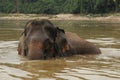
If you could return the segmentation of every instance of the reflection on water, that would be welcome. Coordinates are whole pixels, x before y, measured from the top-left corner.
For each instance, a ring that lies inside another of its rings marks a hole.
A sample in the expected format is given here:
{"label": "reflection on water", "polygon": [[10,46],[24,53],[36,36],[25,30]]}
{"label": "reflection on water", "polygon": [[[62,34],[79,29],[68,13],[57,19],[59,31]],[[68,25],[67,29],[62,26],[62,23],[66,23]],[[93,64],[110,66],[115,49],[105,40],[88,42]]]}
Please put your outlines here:
{"label": "reflection on water", "polygon": [[66,30],[67,31],[75,32],[76,33],[83,38],[84,38],[89,41],[94,43],[98,46],[99,46],[102,52],[102,54],[97,56],[89,55],[87,56],[77,55],[69,57],[56,59],[46,60],[38,60],[30,61],[22,57],[17,54],[17,49],[18,39],[22,31],[26,21],[0,21],[0,80],[119,80],[120,78],[120,31],[120,27],[118,23],[114,24],[110,23],[92,22],[93,21],[89,22],[83,21],[84,22],[78,21],[53,21],[56,25]]}
{"label": "reflection on water", "polygon": [[100,80],[114,80],[114,79],[114,78],[118,78],[119,79],[115,79],[116,80],[119,80],[120,77],[117,76],[120,76],[120,75],[117,74],[120,74],[116,72],[115,74],[114,71],[100,70],[93,69],[87,68],[77,68],[75,69],[66,69],[60,72],[64,72],[62,73],[56,73],[57,77],[60,77],[64,79],[71,80],[81,80],[79,79],[84,80],[97,80],[95,79]]}
{"label": "reflection on water", "polygon": [[[33,75],[33,74],[29,72],[23,71],[22,70],[11,67],[4,66],[0,66],[1,71],[0,69],[1,74],[0,78],[1,76],[1,80],[5,79],[3,80],[7,80],[7,79],[14,80],[22,80],[18,78],[17,77],[17,76],[22,77],[28,78],[32,78],[32,77],[28,75]],[[15,75],[16,77],[14,77]],[[6,79],[4,78],[6,77]],[[13,76],[13,77],[12,78],[12,76]]]}

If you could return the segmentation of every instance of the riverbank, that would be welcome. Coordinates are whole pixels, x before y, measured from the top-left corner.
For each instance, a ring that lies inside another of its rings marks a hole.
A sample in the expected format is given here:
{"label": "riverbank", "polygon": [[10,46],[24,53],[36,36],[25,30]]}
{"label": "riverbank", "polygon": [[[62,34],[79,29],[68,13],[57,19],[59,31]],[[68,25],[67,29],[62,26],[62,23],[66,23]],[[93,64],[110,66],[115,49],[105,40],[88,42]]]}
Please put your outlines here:
{"label": "riverbank", "polygon": [[42,19],[57,20],[77,20],[86,21],[90,20],[95,21],[107,22],[118,23],[120,22],[120,13],[115,13],[117,14],[111,14],[106,16],[102,15],[98,16],[99,15],[95,16],[97,15],[81,15],[67,14],[62,14],[52,15],[38,14],[0,14],[0,20],[29,20],[38,19]]}

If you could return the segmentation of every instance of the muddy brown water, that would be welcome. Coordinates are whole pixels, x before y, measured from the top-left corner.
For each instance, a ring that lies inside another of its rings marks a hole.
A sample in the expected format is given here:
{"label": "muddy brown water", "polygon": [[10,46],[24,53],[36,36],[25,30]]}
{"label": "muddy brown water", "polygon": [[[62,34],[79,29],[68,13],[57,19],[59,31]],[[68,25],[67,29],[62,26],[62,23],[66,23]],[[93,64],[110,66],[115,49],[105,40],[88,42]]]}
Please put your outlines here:
{"label": "muddy brown water", "polygon": [[0,80],[120,80],[120,23],[99,22],[91,21],[64,21],[51,21],[57,26],[58,26],[66,31],[76,32],[79,36],[87,40],[96,44],[101,49],[102,53],[102,54],[97,56],[89,55],[87,56],[77,55],[69,57],[65,57],[56,59],[44,60],[35,60],[31,61],[26,59],[27,58],[22,57],[17,54],[17,50],[18,40],[22,31],[26,21],[18,21],[10,20],[12,21],[7,20],[1,21],[0,22]]}

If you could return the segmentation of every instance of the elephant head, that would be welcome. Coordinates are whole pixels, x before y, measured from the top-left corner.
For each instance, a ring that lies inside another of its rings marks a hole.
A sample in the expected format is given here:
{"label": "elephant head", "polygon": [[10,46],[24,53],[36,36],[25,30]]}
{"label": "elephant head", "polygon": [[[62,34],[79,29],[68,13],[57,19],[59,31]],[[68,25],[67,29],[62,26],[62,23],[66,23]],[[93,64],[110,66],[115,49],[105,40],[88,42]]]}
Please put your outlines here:
{"label": "elephant head", "polygon": [[45,59],[51,57],[53,57],[55,52],[54,51],[54,45],[55,39],[57,35],[57,31],[53,24],[48,20],[42,19],[44,20],[33,20],[28,22],[25,27],[24,31],[22,35],[23,36],[22,40],[20,40],[19,46],[18,48],[24,47],[25,48],[21,49],[22,51],[21,53],[25,56],[26,56],[30,59]]}

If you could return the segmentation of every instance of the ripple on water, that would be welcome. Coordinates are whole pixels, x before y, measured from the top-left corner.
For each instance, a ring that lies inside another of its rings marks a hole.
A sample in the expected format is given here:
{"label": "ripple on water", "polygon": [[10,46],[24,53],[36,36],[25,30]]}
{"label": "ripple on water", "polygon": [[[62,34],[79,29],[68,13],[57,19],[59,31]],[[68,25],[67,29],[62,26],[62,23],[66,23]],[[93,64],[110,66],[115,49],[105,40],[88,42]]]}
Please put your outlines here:
{"label": "ripple on water", "polygon": [[70,80],[119,80],[120,78],[120,73],[118,72],[111,71],[105,70],[98,70],[89,68],[85,68],[79,67],[81,68],[71,69],[65,69],[60,71],[62,72],[58,73],[55,73],[55,76],[59,78]]}
{"label": "ripple on water", "polygon": [[88,41],[100,44],[101,45],[113,45],[120,44],[120,40],[113,38],[98,38],[96,39],[87,39]]}
{"label": "ripple on water", "polygon": [[12,67],[8,66],[10,67],[3,65],[1,65],[0,68],[0,79],[3,80],[9,80],[7,79],[12,80],[24,80],[21,78],[27,78],[28,79],[33,78],[30,76],[34,75],[35,75],[35,74],[25,71],[23,71],[23,70]]}
{"label": "ripple on water", "polygon": [[[101,23],[90,21],[65,21],[61,20],[63,21],[53,21],[53,23],[61,28],[65,29],[67,31],[71,31],[76,33],[82,37],[88,38],[87,40],[91,42],[96,43],[100,48],[102,52],[102,54],[98,56],[93,57],[85,56],[73,56],[68,58],[62,59],[44,60],[46,61],[41,60],[33,61],[22,60],[22,59],[17,53],[17,49],[18,41],[10,41],[13,40],[18,40],[19,36],[23,30],[23,27],[21,26],[24,26],[26,21],[17,21],[18,24],[16,24],[16,21],[4,20],[3,22],[1,19],[0,23],[0,80],[120,80],[120,43],[119,36],[120,30],[119,24],[114,24],[118,26],[116,28],[112,23],[108,24],[110,23],[105,24],[100,22]],[[8,40],[6,41],[1,41],[2,40]]]}
{"label": "ripple on water", "polygon": [[[18,56],[17,51],[17,47],[18,41],[0,41],[0,79],[4,80],[8,79],[11,80],[21,80],[28,79],[47,80],[56,80],[58,79],[63,80],[67,79],[65,80],[118,80],[120,79],[119,75],[120,77],[120,49],[114,48],[100,48],[102,52],[102,54],[98,56],[78,56],[78,55],[63,59],[53,60],[41,61],[43,60],[31,61],[22,61],[20,56]],[[3,63],[6,63],[12,66],[9,66]],[[105,43],[106,43],[106,39],[102,42]],[[107,43],[115,43],[111,41]],[[18,67],[15,66],[17,65]],[[22,69],[23,68],[25,69]]]}
{"label": "ripple on water", "polygon": [[21,63],[20,58],[20,57],[17,53],[17,47],[18,41],[0,41],[0,63]]}

